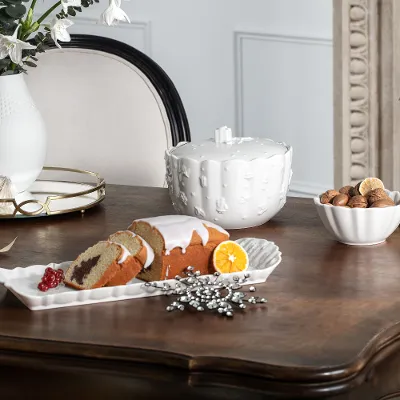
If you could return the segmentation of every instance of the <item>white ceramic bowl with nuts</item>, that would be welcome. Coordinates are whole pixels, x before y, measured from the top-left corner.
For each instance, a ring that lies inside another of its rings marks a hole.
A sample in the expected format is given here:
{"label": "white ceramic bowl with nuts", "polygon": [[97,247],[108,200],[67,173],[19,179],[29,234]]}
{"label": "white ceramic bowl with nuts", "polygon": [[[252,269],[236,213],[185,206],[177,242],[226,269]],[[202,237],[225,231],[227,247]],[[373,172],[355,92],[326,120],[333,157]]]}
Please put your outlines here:
{"label": "white ceramic bowl with nuts", "polygon": [[327,191],[322,195],[313,199],[319,216],[323,224],[330,234],[339,242],[349,245],[356,245],[363,246],[374,245],[385,242],[388,237],[397,229],[400,223],[400,192],[380,189],[375,189],[364,195],[357,193],[346,194],[346,187],[341,189],[342,193],[334,191]]}

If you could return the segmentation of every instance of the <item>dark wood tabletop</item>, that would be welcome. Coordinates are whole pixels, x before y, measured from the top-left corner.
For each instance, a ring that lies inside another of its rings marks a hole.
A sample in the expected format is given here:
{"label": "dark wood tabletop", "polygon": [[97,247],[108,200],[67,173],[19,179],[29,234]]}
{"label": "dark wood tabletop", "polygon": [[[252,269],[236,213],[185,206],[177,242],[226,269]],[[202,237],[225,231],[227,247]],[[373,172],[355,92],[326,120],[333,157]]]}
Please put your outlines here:
{"label": "dark wood tabletop", "polygon": [[[384,244],[370,247],[350,247],[334,241],[325,230],[310,199],[289,198],[285,207],[273,220],[260,227],[230,232],[232,238],[257,237],[274,241],[283,253],[282,262],[264,284],[257,285],[257,295],[268,298],[268,304],[249,308],[229,319],[213,313],[165,312],[169,301],[165,296],[42,311],[31,311],[0,286],[0,389],[11,397],[28,388],[18,384],[20,374],[32,381],[30,388],[33,394],[44,376],[48,377],[49,385],[67,385],[58,398],[70,397],[75,390],[81,394],[96,394],[96,399],[161,398],[173,394],[189,395],[193,398],[324,398],[332,395],[334,399],[377,399],[400,390],[400,352],[400,235],[397,230]],[[120,229],[127,228],[133,219],[174,213],[165,189],[129,187],[108,185],[105,203],[86,212],[53,217],[0,221],[0,248],[18,236],[17,241],[11,251],[0,256],[0,267],[10,268],[70,260],[97,241]]]}

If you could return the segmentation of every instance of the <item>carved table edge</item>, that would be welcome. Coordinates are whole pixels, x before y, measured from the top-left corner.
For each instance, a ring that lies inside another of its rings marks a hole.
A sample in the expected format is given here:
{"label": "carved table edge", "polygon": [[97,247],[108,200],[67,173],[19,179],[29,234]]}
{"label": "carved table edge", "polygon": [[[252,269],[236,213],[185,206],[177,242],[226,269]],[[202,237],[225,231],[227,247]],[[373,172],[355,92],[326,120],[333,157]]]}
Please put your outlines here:
{"label": "carved table edge", "polygon": [[[160,364],[143,363],[138,361],[109,359],[102,359],[100,363],[98,358],[83,357],[54,354],[32,353],[18,351],[0,350],[0,366],[9,366],[21,368],[48,371],[54,371],[78,373],[106,374],[120,378],[124,376],[141,380],[145,379],[159,383],[173,383],[178,386],[201,387],[229,388],[241,391],[283,396],[287,395],[292,398],[294,391],[302,394],[295,398],[304,398],[308,399],[312,396],[343,393],[356,385],[355,380],[350,383],[344,381],[321,383],[293,382],[288,381],[284,382],[276,381],[265,378],[211,370],[205,371],[193,371],[173,366],[167,366]],[[160,391],[162,391],[162,385],[160,385]]]}
{"label": "carved table edge", "polygon": [[337,394],[345,392],[371,378],[375,366],[400,348],[400,322],[376,335],[353,362],[344,365],[329,367],[312,367],[278,366],[243,360],[209,356],[194,356],[142,348],[128,348],[117,346],[108,346],[36,339],[19,338],[0,335],[0,365],[37,366],[62,369],[75,368],[81,364],[86,371],[100,369],[110,371],[114,369],[120,373],[124,372],[151,376],[151,372],[154,368],[161,369],[164,373],[174,371],[173,375],[190,385],[223,386],[262,391],[278,385],[281,389],[290,385],[289,390],[296,386],[306,395],[315,395],[324,393]]}

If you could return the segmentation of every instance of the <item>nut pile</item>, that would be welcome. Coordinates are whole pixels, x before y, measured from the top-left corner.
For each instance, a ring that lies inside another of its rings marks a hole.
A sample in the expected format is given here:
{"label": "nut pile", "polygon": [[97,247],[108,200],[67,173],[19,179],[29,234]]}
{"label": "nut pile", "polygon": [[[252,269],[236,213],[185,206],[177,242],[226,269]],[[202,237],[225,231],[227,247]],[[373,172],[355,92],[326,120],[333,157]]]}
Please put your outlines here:
{"label": "nut pile", "polygon": [[393,206],[395,205],[394,201],[386,194],[384,187],[383,182],[377,178],[366,178],[355,186],[345,186],[338,190],[340,191],[332,190],[328,190],[320,196],[320,200],[321,204],[345,207],[350,208],[381,208]]}

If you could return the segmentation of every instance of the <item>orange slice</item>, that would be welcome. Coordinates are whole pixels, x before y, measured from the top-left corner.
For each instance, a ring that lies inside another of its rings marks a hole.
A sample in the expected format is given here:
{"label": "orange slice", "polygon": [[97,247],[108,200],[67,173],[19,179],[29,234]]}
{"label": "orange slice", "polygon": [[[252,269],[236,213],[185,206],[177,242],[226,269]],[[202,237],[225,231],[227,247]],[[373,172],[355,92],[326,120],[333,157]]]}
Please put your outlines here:
{"label": "orange slice", "polygon": [[245,271],[248,267],[249,262],[247,252],[237,243],[233,241],[224,241],[218,245],[214,251],[213,256],[213,264],[216,271],[224,274],[227,273],[231,273]]}
{"label": "orange slice", "polygon": [[384,185],[382,181],[380,179],[376,178],[365,178],[359,185],[359,186],[358,190],[361,195],[366,196],[371,191],[378,188],[383,189],[384,189]]}

